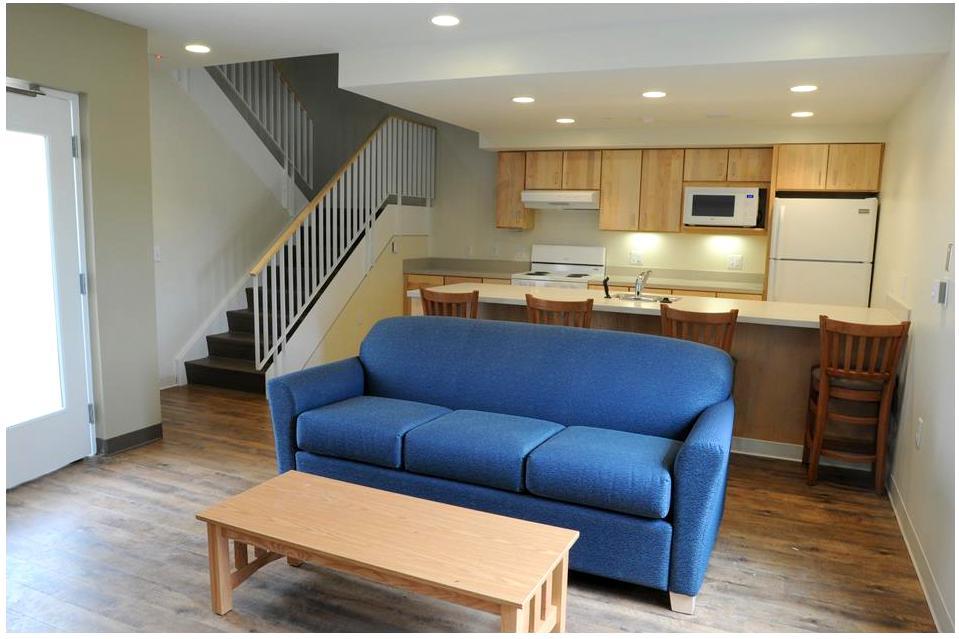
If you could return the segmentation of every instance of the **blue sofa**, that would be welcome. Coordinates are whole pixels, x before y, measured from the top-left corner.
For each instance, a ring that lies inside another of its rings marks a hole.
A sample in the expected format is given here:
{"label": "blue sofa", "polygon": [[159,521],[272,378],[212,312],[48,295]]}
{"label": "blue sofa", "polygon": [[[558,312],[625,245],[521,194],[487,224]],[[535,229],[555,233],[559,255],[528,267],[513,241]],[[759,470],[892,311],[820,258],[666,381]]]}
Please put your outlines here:
{"label": "blue sofa", "polygon": [[674,608],[691,614],[717,534],[723,509],[734,413],[732,397],[733,364],[726,352],[691,342],[623,332],[441,317],[398,317],[379,321],[364,339],[359,356],[271,379],[268,386],[279,473],[294,469],[359,484],[471,508],[579,530],[581,535],[570,555],[571,569],[668,591]]}

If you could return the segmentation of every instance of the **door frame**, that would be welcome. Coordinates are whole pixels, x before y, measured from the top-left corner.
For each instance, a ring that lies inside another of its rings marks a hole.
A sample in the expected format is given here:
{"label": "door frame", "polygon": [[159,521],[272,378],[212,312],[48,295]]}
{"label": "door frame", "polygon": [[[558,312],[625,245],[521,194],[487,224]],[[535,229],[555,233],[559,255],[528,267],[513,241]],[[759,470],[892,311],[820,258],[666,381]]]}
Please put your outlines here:
{"label": "door frame", "polygon": [[20,94],[32,94],[62,100],[68,103],[70,111],[75,153],[73,158],[74,192],[76,211],[78,254],[79,261],[78,270],[85,280],[81,303],[82,330],[84,361],[84,374],[86,381],[87,405],[93,407],[90,413],[90,419],[87,425],[91,456],[96,455],[96,423],[97,415],[92,365],[91,322],[91,289],[86,247],[88,239],[86,232],[86,219],[87,215],[85,203],[84,176],[79,94],[60,90],[40,85],[15,78],[6,77],[6,88]]}

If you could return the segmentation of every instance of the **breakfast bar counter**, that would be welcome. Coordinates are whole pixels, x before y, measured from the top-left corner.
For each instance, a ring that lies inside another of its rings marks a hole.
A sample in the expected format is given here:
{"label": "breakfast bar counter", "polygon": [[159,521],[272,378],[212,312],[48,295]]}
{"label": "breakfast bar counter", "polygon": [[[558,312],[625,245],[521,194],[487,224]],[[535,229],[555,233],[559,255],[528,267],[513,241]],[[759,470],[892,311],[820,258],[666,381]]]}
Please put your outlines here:
{"label": "breakfast bar counter", "polygon": [[[806,415],[810,369],[819,362],[819,316],[823,314],[838,320],[868,324],[896,324],[899,320],[886,309],[699,297],[681,297],[670,306],[680,310],[703,312],[723,312],[736,308],[740,312],[731,354],[736,360],[734,449],[742,452],[800,460]],[[460,283],[429,288],[445,292],[479,291],[479,318],[526,322],[525,295],[531,293],[540,298],[556,300],[578,300],[593,298],[592,328],[660,334],[659,303],[606,299],[602,291],[577,289],[472,283]],[[420,314],[419,290],[410,290],[412,314]],[[628,398],[611,397],[609,401],[628,401]]]}

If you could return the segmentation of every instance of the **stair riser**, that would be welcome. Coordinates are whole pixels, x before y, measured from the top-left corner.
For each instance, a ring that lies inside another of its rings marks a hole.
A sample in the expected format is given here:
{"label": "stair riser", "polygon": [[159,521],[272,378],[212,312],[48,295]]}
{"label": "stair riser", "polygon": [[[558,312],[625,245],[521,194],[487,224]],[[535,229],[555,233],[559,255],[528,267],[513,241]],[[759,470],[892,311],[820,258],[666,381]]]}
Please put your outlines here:
{"label": "stair riser", "polygon": [[253,333],[254,317],[251,312],[243,311],[227,311],[228,327],[230,331],[239,332],[246,332]]}
{"label": "stair riser", "polygon": [[261,373],[243,372],[214,368],[186,363],[187,380],[191,384],[199,384],[263,394],[265,390],[265,376]]}
{"label": "stair riser", "polygon": [[[270,288],[261,289],[260,296],[260,309],[271,309],[273,303],[272,292]],[[282,302],[284,299],[288,308],[292,300],[292,291],[288,292],[280,289],[276,298],[277,312],[279,312]],[[246,291],[247,309],[252,311],[254,307],[253,291],[253,287],[248,287]],[[300,296],[300,292],[297,290],[297,300]]]}
{"label": "stair riser", "polygon": [[207,336],[207,343],[210,356],[225,357],[253,361],[254,357],[254,344],[248,344],[238,343],[234,341],[219,339],[213,336]]}

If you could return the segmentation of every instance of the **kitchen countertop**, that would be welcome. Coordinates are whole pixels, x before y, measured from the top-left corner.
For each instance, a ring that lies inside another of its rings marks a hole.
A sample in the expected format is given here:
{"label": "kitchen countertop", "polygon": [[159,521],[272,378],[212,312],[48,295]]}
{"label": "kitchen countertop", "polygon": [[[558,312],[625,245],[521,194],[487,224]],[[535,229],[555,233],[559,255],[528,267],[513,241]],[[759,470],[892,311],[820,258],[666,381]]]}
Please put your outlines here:
{"label": "kitchen countertop", "polygon": [[[819,315],[824,314],[833,319],[864,324],[895,324],[899,321],[886,309],[846,306],[758,301],[703,297],[681,297],[672,305],[675,309],[699,312],[724,312],[735,308],[739,309],[738,322],[801,328],[819,328]],[[525,306],[525,294],[529,292],[541,298],[564,301],[579,300],[590,297],[594,300],[593,311],[646,315],[660,315],[659,303],[630,301],[615,299],[605,299],[602,291],[545,287],[529,287],[493,284],[464,283],[431,288],[445,292],[466,292],[478,290],[480,303]],[[419,290],[411,290],[406,294],[411,298],[419,298]]]}
{"label": "kitchen countertop", "polygon": [[[680,289],[735,292],[755,294],[763,294],[763,273],[704,271],[654,268],[646,286],[651,288]],[[413,258],[404,260],[404,273],[509,279],[512,274],[529,271],[529,262],[505,260],[446,258],[432,257],[428,258]],[[632,286],[636,276],[643,268],[609,266],[607,270],[611,285]],[[589,283],[600,284],[603,278],[590,278]]]}

